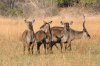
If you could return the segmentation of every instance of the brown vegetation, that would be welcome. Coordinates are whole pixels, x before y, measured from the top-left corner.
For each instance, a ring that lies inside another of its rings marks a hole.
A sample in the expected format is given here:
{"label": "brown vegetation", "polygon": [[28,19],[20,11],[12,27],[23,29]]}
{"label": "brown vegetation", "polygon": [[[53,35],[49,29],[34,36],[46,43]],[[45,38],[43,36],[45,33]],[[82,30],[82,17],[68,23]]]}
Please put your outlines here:
{"label": "brown vegetation", "polygon": [[[8,18],[0,17],[0,66],[52,66],[50,65],[55,66],[98,66],[100,65],[99,61],[100,62],[100,44],[100,17],[98,16],[95,16],[91,17],[86,17],[86,27],[91,36],[91,39],[89,40],[77,40],[72,42],[72,51],[68,51],[61,54],[55,47],[53,48],[54,54],[49,54],[45,55],[44,52],[43,45],[41,48],[41,53],[40,55],[36,55],[36,47],[35,45],[34,51],[35,51],[33,55],[23,55],[22,48],[22,44],[20,40],[20,37],[22,33],[25,29],[26,28],[23,19],[19,18]],[[45,20],[52,20],[53,22],[51,26],[61,26],[60,23],[61,20],[65,22],[66,21],[72,21],[74,22],[72,26],[70,26],[76,30],[82,30],[82,24],[83,22],[81,17],[76,18],[68,17],[62,19],[60,16],[56,16],[54,17],[49,17],[45,18]],[[34,28],[35,32],[39,30],[40,26],[43,24],[42,22],[44,19],[41,19],[37,18],[35,23],[34,24]]]}

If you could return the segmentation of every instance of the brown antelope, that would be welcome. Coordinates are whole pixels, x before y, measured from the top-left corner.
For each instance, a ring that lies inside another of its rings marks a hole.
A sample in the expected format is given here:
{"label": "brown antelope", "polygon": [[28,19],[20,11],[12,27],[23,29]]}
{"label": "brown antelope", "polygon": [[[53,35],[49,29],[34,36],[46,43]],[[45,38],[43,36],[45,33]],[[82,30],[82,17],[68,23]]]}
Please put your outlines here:
{"label": "brown antelope", "polygon": [[65,50],[67,45],[66,43],[68,42],[69,36],[69,32],[70,24],[71,26],[73,22],[67,23],[69,22],[63,23],[62,21],[60,22],[63,26],[64,25],[63,29],[61,33],[63,37],[61,38],[61,42],[64,43],[65,47]]}
{"label": "brown antelope", "polygon": [[[83,26],[83,30],[82,31],[78,31],[71,28],[69,28],[69,35],[68,42],[68,46],[70,49],[71,51],[71,41],[75,40],[75,39],[88,38],[90,39],[91,38],[85,26],[85,15],[84,17]],[[67,47],[66,46],[66,48],[67,48]],[[65,50],[66,50],[66,49],[65,48]]]}
{"label": "brown antelope", "polygon": [[[44,44],[45,54],[46,52],[46,47],[47,49],[49,48],[45,46],[49,46],[47,45],[49,44],[51,40],[51,36],[50,29],[48,27],[45,33],[43,30],[41,30],[37,31],[35,35],[36,35],[36,39],[37,47],[38,54],[40,54],[40,47],[43,43]],[[47,23],[50,28],[50,25],[48,24],[52,23],[52,21],[48,23],[45,22],[46,25]],[[40,28],[44,26],[43,24]],[[59,48],[55,45],[57,49]]]}
{"label": "brown antelope", "polygon": [[37,44],[37,51],[39,55],[40,53],[40,47],[43,43],[44,44],[45,54],[46,52],[46,40],[47,36],[45,32],[41,30],[40,30],[36,32],[35,37],[36,35],[35,40]]}
{"label": "brown antelope", "polygon": [[[61,24],[65,25],[63,26],[65,27],[57,27],[59,26],[53,27],[51,29],[52,37],[52,41],[55,43],[53,44],[60,43],[61,49],[61,53],[62,51],[63,44],[62,46],[63,42],[65,45],[65,49],[66,47],[67,44],[66,44],[68,40],[69,36],[69,30],[70,26],[68,26],[72,24],[72,22],[70,23],[66,22],[68,23],[63,23],[61,20]],[[52,51],[52,46],[51,49]],[[52,43],[51,42],[51,44],[52,44]]]}
{"label": "brown antelope", "polygon": [[23,47],[24,48],[23,51],[25,55],[25,50],[27,47],[28,53],[29,55],[31,51],[32,55],[33,53],[33,49],[35,38],[35,36],[32,23],[36,22],[34,21],[36,20],[29,21],[31,20],[25,20],[25,22],[27,26],[27,28],[22,34]]}
{"label": "brown antelope", "polygon": [[[63,44],[64,43],[65,45],[65,49],[66,47],[67,44],[66,44],[68,40],[69,36],[69,29],[71,24],[72,26],[72,22],[68,23],[69,22],[63,23],[61,20],[61,24],[65,26],[63,27],[59,27],[55,26],[57,27],[52,27],[51,30],[53,34],[53,36],[55,36],[60,39],[60,42],[57,42]],[[61,47],[61,52],[62,50],[63,45]]]}
{"label": "brown antelope", "polygon": [[[45,53],[46,55],[46,44],[48,46],[49,42],[50,44],[51,35],[49,31],[49,28],[47,32],[45,32],[42,30],[37,31],[35,35],[35,37],[36,35],[35,40],[37,44],[37,49],[39,55],[40,53],[40,47],[43,43],[44,45]],[[55,45],[57,49],[59,48]],[[53,21],[49,22],[50,23]],[[42,27],[42,26],[41,25],[41,27]],[[47,48],[48,48],[49,47],[47,47]]]}
{"label": "brown antelope", "polygon": [[[46,32],[49,38],[48,39],[50,47],[51,52],[52,52],[52,48],[54,44],[56,47],[56,43],[60,43],[61,49],[61,53],[62,51],[62,46],[61,39],[62,35],[61,34],[61,30],[60,29],[56,29],[58,28],[56,27],[50,28],[50,24],[52,21],[48,23],[47,22],[43,23],[45,24],[41,26],[40,29]],[[57,27],[59,28],[63,29],[62,28],[62,27]]]}
{"label": "brown antelope", "polygon": [[44,31],[45,31],[45,32],[47,36],[46,42],[50,44],[52,40],[52,36],[50,28],[50,23],[51,25],[52,21],[48,22],[48,23],[44,21],[44,24],[39,28]]}

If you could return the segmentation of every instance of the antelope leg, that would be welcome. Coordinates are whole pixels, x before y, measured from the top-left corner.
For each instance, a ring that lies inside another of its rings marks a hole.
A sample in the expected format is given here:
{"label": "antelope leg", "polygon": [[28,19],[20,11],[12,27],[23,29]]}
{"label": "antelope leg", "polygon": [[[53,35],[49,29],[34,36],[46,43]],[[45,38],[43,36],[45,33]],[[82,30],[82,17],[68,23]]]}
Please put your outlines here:
{"label": "antelope leg", "polygon": [[24,43],[23,48],[23,53],[25,56],[25,47],[26,47]]}
{"label": "antelope leg", "polygon": [[63,46],[62,43],[60,43],[61,48],[61,52],[62,54],[62,50]]}
{"label": "antelope leg", "polygon": [[55,43],[55,47],[58,49],[59,49],[57,45]]}

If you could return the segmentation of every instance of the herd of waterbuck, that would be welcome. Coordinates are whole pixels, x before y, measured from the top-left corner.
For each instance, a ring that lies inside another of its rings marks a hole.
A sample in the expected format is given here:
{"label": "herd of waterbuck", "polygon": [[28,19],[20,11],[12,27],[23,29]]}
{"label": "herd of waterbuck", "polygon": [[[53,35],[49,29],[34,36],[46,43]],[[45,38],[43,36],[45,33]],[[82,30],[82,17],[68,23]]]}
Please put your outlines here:
{"label": "herd of waterbuck", "polygon": [[26,26],[27,24],[27,29],[24,31],[22,35],[23,49],[24,54],[25,54],[25,50],[29,51],[28,52],[28,54],[33,54],[33,50],[35,43],[37,47],[37,53],[40,54],[40,46],[43,44],[44,45],[45,53],[50,52],[48,53],[53,53],[52,49],[54,45],[58,50],[58,46],[55,44],[60,44],[61,50],[62,53],[62,49],[64,45],[65,49],[66,52],[66,48],[67,49],[71,50],[72,49],[71,46],[71,41],[73,41],[75,39],[88,38],[89,40],[90,36],[85,26],[85,15],[84,18],[83,25],[83,29],[82,31],[78,31],[71,28],[70,26],[73,22],[68,23],[68,22],[65,23],[61,21],[60,23],[62,23],[60,24],[64,26],[62,27],[58,26],[52,27],[50,27],[50,23],[51,25],[52,21],[48,22],[44,21],[44,23],[40,28],[40,30],[35,33],[34,32],[33,25],[31,24],[35,22],[35,20],[25,20]]}

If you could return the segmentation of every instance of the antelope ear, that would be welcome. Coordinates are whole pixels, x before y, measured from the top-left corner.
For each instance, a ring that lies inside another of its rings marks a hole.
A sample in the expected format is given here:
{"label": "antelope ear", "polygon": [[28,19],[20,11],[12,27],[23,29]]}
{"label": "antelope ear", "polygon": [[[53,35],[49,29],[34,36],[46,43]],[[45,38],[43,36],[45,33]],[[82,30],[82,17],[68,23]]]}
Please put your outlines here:
{"label": "antelope ear", "polygon": [[47,21],[43,21],[45,25],[46,22]]}
{"label": "antelope ear", "polygon": [[27,23],[27,20],[25,18],[24,22]]}
{"label": "antelope ear", "polygon": [[71,25],[73,24],[73,21],[72,21],[68,24]]}
{"label": "antelope ear", "polygon": [[64,24],[61,20],[60,24],[61,22],[61,25],[65,25]]}
{"label": "antelope ear", "polygon": [[85,15],[83,13],[83,18],[85,18]]}
{"label": "antelope ear", "polygon": [[53,22],[51,21],[48,23],[51,24]]}
{"label": "antelope ear", "polygon": [[35,22],[35,18],[32,22],[33,24]]}

